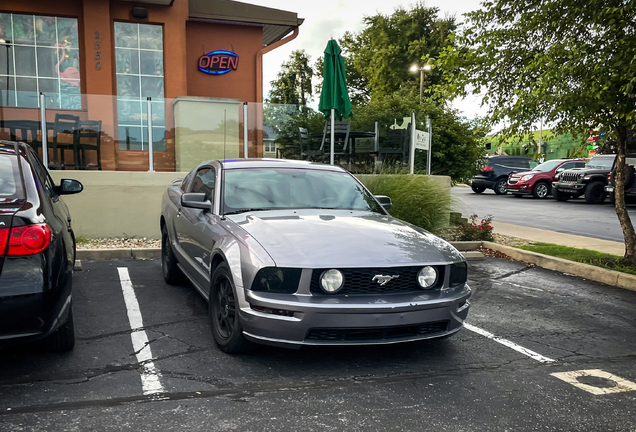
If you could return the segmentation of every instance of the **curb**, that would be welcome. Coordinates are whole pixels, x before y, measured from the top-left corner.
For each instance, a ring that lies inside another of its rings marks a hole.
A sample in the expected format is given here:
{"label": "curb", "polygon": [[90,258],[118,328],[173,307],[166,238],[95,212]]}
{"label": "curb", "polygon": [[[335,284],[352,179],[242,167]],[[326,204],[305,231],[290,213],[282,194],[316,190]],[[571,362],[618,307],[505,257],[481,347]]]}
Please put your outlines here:
{"label": "curb", "polygon": [[107,260],[124,260],[131,259],[136,260],[159,259],[161,256],[161,248],[114,248],[112,249],[79,249],[76,253],[76,259],[84,261]]}
{"label": "curb", "polygon": [[450,243],[455,247],[460,250],[476,249],[480,246],[503,253],[518,261],[533,264],[540,267],[561,272],[567,274],[602,283],[612,286],[629,290],[636,291],[636,275],[633,275],[564,259],[490,242],[485,241],[483,242],[456,242]]}

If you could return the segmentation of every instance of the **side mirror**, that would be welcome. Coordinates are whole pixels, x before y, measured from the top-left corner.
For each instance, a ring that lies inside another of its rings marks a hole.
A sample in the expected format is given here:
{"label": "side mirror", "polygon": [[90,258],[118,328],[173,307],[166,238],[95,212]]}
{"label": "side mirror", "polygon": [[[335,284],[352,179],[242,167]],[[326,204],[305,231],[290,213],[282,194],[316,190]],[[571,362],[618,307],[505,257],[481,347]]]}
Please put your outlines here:
{"label": "side mirror", "polygon": [[205,210],[211,210],[212,203],[207,198],[206,193],[184,193],[181,197],[181,206],[183,207],[200,209]]}
{"label": "side mirror", "polygon": [[59,186],[57,187],[57,191],[59,195],[66,195],[75,194],[79,193],[83,191],[83,187],[82,183],[76,180],[70,179],[62,179]]}
{"label": "side mirror", "polygon": [[381,204],[384,209],[389,210],[392,208],[392,202],[390,197],[381,195],[374,195],[377,201]]}

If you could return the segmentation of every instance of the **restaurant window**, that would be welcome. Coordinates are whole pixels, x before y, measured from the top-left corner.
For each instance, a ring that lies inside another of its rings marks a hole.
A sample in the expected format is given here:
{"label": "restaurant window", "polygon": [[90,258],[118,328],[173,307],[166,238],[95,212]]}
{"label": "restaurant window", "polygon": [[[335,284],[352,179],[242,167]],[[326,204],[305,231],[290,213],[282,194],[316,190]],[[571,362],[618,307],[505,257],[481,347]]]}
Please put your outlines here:
{"label": "restaurant window", "polygon": [[0,104],[5,106],[38,107],[40,91],[47,96],[47,107],[54,108],[81,109],[80,72],[80,61],[78,39],[78,26],[77,19],[46,16],[0,13],[0,39],[4,39],[5,43],[0,45]]}
{"label": "restaurant window", "polygon": [[155,25],[115,22],[114,26],[116,58],[118,130],[119,146],[120,150],[148,150],[147,97],[152,99],[153,151],[165,151],[165,116],[164,93],[163,40],[162,26]]}

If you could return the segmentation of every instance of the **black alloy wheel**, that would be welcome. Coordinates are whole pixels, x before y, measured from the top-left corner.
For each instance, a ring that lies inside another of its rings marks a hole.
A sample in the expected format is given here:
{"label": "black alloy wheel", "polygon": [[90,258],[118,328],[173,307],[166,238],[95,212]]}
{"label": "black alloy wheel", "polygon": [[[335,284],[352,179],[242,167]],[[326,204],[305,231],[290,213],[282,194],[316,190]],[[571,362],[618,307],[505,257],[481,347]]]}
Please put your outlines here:
{"label": "black alloy wheel", "polygon": [[177,260],[172,249],[166,227],[164,226],[162,230],[161,255],[162,253],[162,269],[164,280],[171,285],[181,285],[184,281],[184,276],[177,264]]}
{"label": "black alloy wheel", "polygon": [[507,193],[507,180],[505,179],[499,179],[495,184],[494,189],[495,193],[499,195],[503,195]]}
{"label": "black alloy wheel", "polygon": [[606,197],[605,185],[602,181],[596,181],[589,184],[588,185],[585,192],[585,199],[587,203],[594,204],[600,204],[604,202]]}
{"label": "black alloy wheel", "polygon": [[471,189],[476,193],[479,194],[483,193],[485,189],[484,187],[474,186],[471,185]]}
{"label": "black alloy wheel", "polygon": [[546,183],[542,182],[538,182],[534,187],[532,191],[534,197],[539,199],[543,199],[547,198],[547,197],[550,192],[549,187]]}
{"label": "black alloy wheel", "polygon": [[211,328],[214,340],[219,348],[224,352],[232,354],[245,352],[251,350],[254,345],[245,338],[240,320],[235,288],[233,283],[231,274],[226,263],[222,263],[218,265],[213,274],[209,302],[209,315]]}

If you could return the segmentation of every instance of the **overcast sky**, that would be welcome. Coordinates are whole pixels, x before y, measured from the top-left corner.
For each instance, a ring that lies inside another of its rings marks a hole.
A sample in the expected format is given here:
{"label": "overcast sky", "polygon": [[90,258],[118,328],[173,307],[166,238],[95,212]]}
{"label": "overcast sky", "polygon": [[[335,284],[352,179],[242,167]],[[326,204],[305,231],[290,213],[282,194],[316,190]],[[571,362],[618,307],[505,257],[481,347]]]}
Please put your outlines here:
{"label": "overcast sky", "polygon": [[[266,97],[270,87],[269,83],[276,78],[281,63],[287,60],[293,50],[303,49],[308,52],[313,62],[322,54],[327,42],[332,37],[338,40],[346,31],[359,32],[363,27],[362,18],[378,13],[391,14],[399,5],[408,8],[414,1],[385,0],[241,0],[247,3],[265,6],[297,13],[299,18],[305,18],[304,22],[300,27],[299,34],[297,38],[265,55],[263,65],[264,96]],[[429,0],[424,2],[426,6],[439,8],[441,17],[447,14],[453,14],[461,21],[461,14],[480,8],[480,0]],[[477,114],[483,115],[485,110],[479,107],[480,101],[472,97],[463,101],[455,101],[454,106],[463,112],[466,117],[472,118]],[[318,104],[316,96],[314,103]]]}

